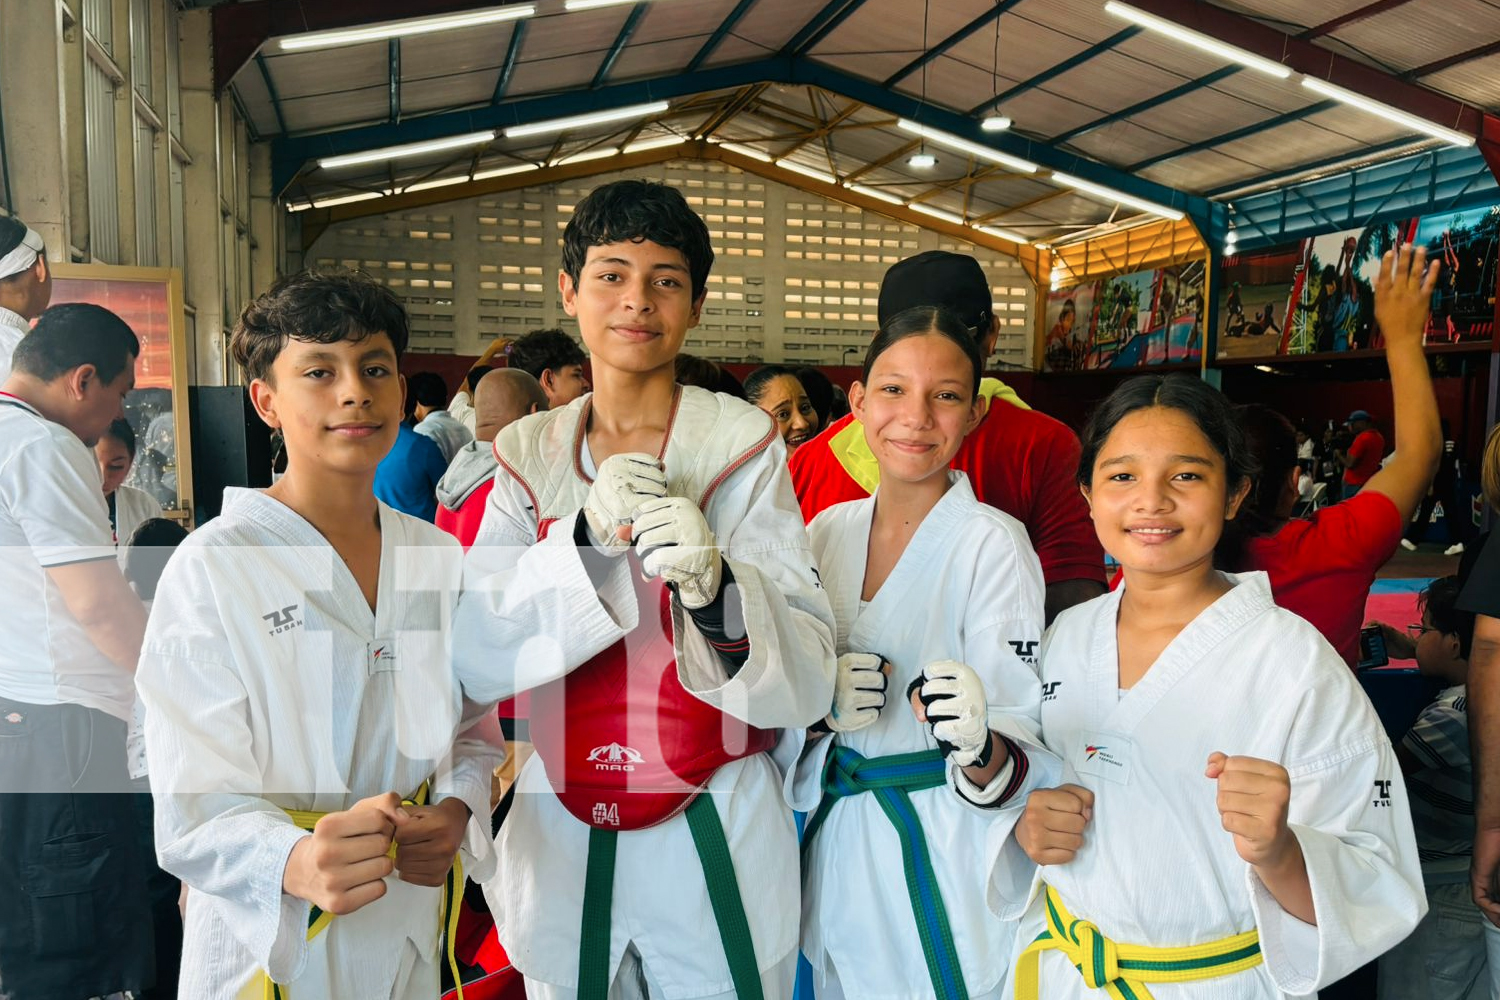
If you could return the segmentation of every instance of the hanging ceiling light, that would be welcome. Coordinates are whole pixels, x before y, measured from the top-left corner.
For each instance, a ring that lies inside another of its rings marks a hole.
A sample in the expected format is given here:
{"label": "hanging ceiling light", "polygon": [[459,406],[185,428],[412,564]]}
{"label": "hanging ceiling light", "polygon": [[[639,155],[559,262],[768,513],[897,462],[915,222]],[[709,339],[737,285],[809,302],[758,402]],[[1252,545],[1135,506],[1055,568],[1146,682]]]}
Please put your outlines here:
{"label": "hanging ceiling light", "polygon": [[386,147],[362,152],[323,158],[317,161],[319,168],[330,169],[420,155],[469,146],[489,143],[495,139],[496,133],[491,130],[433,140]]}
{"label": "hanging ceiling light", "polygon": [[1106,12],[1133,22],[1147,29],[1167,36],[1230,61],[1280,79],[1287,79],[1292,76],[1292,70],[1283,65],[1160,17],[1115,0],[1108,0],[1105,5]]}
{"label": "hanging ceiling light", "polygon": [[1175,221],[1180,221],[1186,215],[1181,211],[1070,175],[1054,171],[1050,178],[1056,183],[1099,198],[1105,201],[1131,207]]}
{"label": "hanging ceiling light", "polygon": [[667,100],[572,116],[513,126],[503,129],[503,135],[509,139],[521,138],[637,118],[663,113],[671,107]]}
{"label": "hanging ceiling light", "polygon": [[314,32],[280,38],[273,42],[274,51],[287,52],[302,51],[398,38],[464,28],[531,17],[537,12],[534,5],[502,7],[456,14],[402,20],[350,29],[342,29]]}
{"label": "hanging ceiling light", "polygon": [[937,162],[936,157],[922,149],[907,159],[907,165],[916,169],[930,169],[936,166]]}
{"label": "hanging ceiling light", "polygon": [[1475,136],[1460,132],[1405,112],[1393,107],[1317,78],[1304,76],[1301,84],[1306,88],[1350,106],[1365,111],[1414,131],[1434,137],[1459,147],[1473,147],[1476,142]]}
{"label": "hanging ceiling light", "polygon": [[906,204],[904,200],[887,192],[856,183],[846,181],[844,185],[848,190],[861,195],[891,204],[904,206]]}
{"label": "hanging ceiling light", "polygon": [[1039,169],[1036,164],[1001,152],[990,147],[969,141],[940,130],[929,127],[907,119],[898,119],[897,126],[902,130],[918,136],[937,145],[970,155],[978,159],[1008,167],[1021,173],[1035,173]]}
{"label": "hanging ceiling light", "polygon": [[981,129],[986,132],[996,132],[1008,130],[1013,124],[1012,120],[1008,117],[993,115],[981,120],[980,125]]}

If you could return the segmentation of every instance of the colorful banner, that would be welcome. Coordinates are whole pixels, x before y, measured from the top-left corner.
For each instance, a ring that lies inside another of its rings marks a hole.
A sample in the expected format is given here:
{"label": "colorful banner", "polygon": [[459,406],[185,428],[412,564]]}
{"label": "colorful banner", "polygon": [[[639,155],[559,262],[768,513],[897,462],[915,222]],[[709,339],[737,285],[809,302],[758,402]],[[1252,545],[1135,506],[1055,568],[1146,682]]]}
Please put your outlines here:
{"label": "colorful banner", "polygon": [[1200,261],[1118,276],[1051,291],[1048,301],[1044,350],[1044,371],[1071,371],[1145,367],[1166,364],[1195,363],[1201,360],[1204,264]]}
{"label": "colorful banner", "polygon": [[1251,358],[1347,352],[1381,347],[1373,306],[1373,281],[1383,253],[1407,241],[1427,247],[1429,259],[1442,261],[1443,270],[1432,298],[1432,313],[1426,333],[1427,344],[1489,343],[1494,333],[1497,252],[1500,248],[1500,206],[1373,224],[1363,229],[1338,232],[1225,258],[1218,345],[1218,358]]}

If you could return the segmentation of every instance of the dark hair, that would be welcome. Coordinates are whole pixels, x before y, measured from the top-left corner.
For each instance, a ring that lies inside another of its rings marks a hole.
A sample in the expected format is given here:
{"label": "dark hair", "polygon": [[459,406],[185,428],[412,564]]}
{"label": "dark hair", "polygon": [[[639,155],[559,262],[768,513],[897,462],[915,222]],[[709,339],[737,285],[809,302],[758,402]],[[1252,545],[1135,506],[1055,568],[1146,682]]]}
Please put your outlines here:
{"label": "dark hair", "polygon": [[574,339],[560,328],[533,330],[511,344],[508,352],[509,366],[522,369],[540,381],[543,372],[549,370],[556,371],[572,365],[583,365],[587,359],[583,351]]}
{"label": "dark hair", "polygon": [[123,574],[134,587],[139,599],[153,601],[158,583],[174,550],[187,536],[186,530],[176,522],[165,518],[151,518],[140,523],[123,545]]}
{"label": "dark hair", "polygon": [[819,419],[819,428],[826,428],[830,422],[829,417],[834,402],[834,386],[830,379],[815,367],[804,367],[796,370],[795,374],[801,383]]}
{"label": "dark hair", "polygon": [[1119,422],[1133,412],[1154,407],[1174,408],[1190,417],[1224,461],[1227,486],[1231,491],[1240,483],[1256,474],[1258,468],[1248,447],[1234,408],[1222,393],[1197,377],[1181,374],[1136,376],[1121,383],[1092,413],[1083,432],[1077,481],[1084,486],[1091,485],[1093,468],[1102,447]]}
{"label": "dark hair", "polygon": [[126,420],[116,419],[111,422],[108,429],[103,436],[114,438],[123,444],[132,460],[136,454],[136,436],[132,427]]}
{"label": "dark hair", "polygon": [[407,391],[414,404],[439,409],[446,407],[448,395],[446,384],[440,375],[425,371],[414,374],[407,379]]}
{"label": "dark hair", "polygon": [[112,383],[140,353],[139,340],[129,326],[114,313],[100,306],[88,303],[66,303],[47,309],[17,346],[12,358],[12,368],[48,383],[84,365],[93,365],[101,382]]}
{"label": "dark hair", "polygon": [[703,294],[715,256],[706,224],[690,207],[678,191],[664,184],[632,179],[613,182],[596,188],[578,203],[563,233],[563,269],[577,286],[590,247],[627,242],[652,242],[681,252],[688,266],[694,301]]}
{"label": "dark hair", "polygon": [[1245,404],[1234,408],[1248,451],[1258,471],[1253,476],[1249,490],[1236,518],[1226,528],[1216,548],[1215,563],[1218,568],[1234,572],[1241,572],[1254,568],[1249,564],[1246,549],[1249,539],[1271,535],[1281,528],[1284,519],[1279,511],[1282,496],[1291,470],[1298,467],[1296,430],[1287,418],[1278,412],[1261,404]]}
{"label": "dark hair", "polygon": [[410,340],[407,313],[396,295],[367,274],[343,269],[311,269],[281,278],[243,309],[231,336],[230,351],[247,380],[269,379],[274,361],[291,338],[308,343],[333,344],[348,340],[359,342],[382,331],[389,337],[398,360]]}
{"label": "dark hair", "polygon": [[[15,217],[0,216],[0,257],[8,254],[19,246],[25,238],[28,228],[25,224]],[[17,281],[26,275],[36,265],[34,260],[31,266],[0,278],[0,282],[9,283]]]}
{"label": "dark hair", "polygon": [[472,396],[480,380],[486,375],[495,369],[487,365],[476,365],[465,375],[465,384],[472,398]]}
{"label": "dark hair", "polygon": [[789,367],[777,364],[763,366],[751,372],[745,379],[743,383],[746,399],[750,402],[758,405],[759,400],[764,394],[770,382],[779,377],[789,377],[797,379],[797,373]]}
{"label": "dark hair", "polygon": [[1459,577],[1450,575],[1435,580],[1419,594],[1417,605],[1419,612],[1425,614],[1442,635],[1455,635],[1460,641],[1459,656],[1467,661],[1471,652],[1476,617],[1475,613],[1459,609],[1457,604],[1462,588]]}
{"label": "dark hair", "polygon": [[972,374],[971,401],[977,397],[982,370],[982,360],[976,340],[959,316],[946,308],[931,306],[916,306],[902,311],[889,318],[872,340],[863,362],[862,379],[868,383],[875,362],[882,353],[899,342],[914,336],[936,333],[948,339],[955,344],[969,361]]}
{"label": "dark hair", "polygon": [[674,359],[674,380],[679,384],[698,387],[717,392],[722,372],[721,366],[710,360],[686,353],[679,353]]}
{"label": "dark hair", "polygon": [[0,216],[0,256],[7,254],[21,244],[27,231],[28,227],[17,218],[8,216]]}

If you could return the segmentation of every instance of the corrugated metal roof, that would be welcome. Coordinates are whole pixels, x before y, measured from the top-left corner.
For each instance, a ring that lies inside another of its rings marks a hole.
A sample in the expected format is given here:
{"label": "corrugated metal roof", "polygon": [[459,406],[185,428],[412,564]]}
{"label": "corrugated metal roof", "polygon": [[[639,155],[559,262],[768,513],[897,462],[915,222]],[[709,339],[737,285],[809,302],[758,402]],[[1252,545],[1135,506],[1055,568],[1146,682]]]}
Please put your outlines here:
{"label": "corrugated metal roof", "polygon": [[[503,99],[588,90],[618,44],[606,83],[680,75],[737,9],[740,15],[700,62],[703,67],[725,66],[781,51],[795,38],[816,38],[806,58],[857,78],[881,83],[927,51],[944,46],[921,71],[901,75],[893,92],[962,114],[1014,89],[998,111],[1013,118],[1016,133],[1045,140],[1105,120],[1105,124],[1068,139],[1066,149],[1115,168],[1141,163],[1141,177],[1189,192],[1249,184],[1263,176],[1399,140],[1402,128],[1345,106],[1297,117],[1322,99],[1299,85],[1244,71],[1224,75],[1226,64],[1216,57],[1146,31],[1095,52],[1129,25],[1103,11],[1103,0],[1019,0],[951,46],[953,35],[995,9],[995,0],[860,0],[816,35],[810,21],[839,9],[816,0],[672,0],[567,13],[549,1],[529,20]],[[389,52],[384,41],[309,52],[266,51],[263,63],[275,86],[275,100],[252,61],[232,83],[257,135],[299,134],[331,131],[391,119]],[[1425,66],[1500,37],[1500,6],[1488,0],[1444,0],[1443,4],[1413,2],[1339,26],[1314,44],[1402,70]],[[405,39],[400,44],[400,119],[491,103],[516,26],[504,23]],[[859,110],[843,124],[886,122],[879,127],[835,128],[800,147],[793,159],[818,170],[831,168],[841,177],[858,170],[871,185],[896,184],[907,197],[927,190],[934,182],[899,159],[877,170],[864,169],[913,141],[883,111]],[[717,133],[782,154],[850,104],[847,98],[811,87],[776,85],[744,104]],[[1294,32],[1360,11],[1369,0],[1215,0],[1218,6]],[[1422,85],[1486,108],[1500,107],[1500,53],[1427,74]],[[517,145],[499,141],[492,159],[506,150],[535,158],[658,132],[650,123],[630,122]],[[995,224],[1014,228],[1003,211],[1058,190],[1044,180],[1001,178],[969,183],[970,215],[981,205],[1003,212]],[[1112,207],[1069,194],[1016,210],[1028,225],[1077,226],[1107,218]],[[697,131],[733,94],[724,92],[697,98],[692,114],[670,111],[672,132]],[[945,178],[970,167],[965,155],[935,148]],[[960,189],[932,198],[932,204],[962,208],[964,195]],[[1195,147],[1259,124],[1267,129],[1203,149]],[[622,45],[622,30],[637,10],[640,15]],[[1207,86],[1193,85],[1210,74],[1223,77]]]}

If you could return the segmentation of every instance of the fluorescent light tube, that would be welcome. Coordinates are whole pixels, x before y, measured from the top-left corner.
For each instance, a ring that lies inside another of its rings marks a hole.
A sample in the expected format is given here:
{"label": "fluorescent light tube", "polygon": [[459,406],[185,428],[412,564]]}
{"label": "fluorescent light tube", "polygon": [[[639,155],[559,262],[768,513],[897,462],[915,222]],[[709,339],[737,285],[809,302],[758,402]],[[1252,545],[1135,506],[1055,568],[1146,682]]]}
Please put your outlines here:
{"label": "fluorescent light tube", "polygon": [[643,117],[664,112],[671,106],[666,100],[585,114],[508,127],[503,130],[504,137],[513,139]]}
{"label": "fluorescent light tube", "polygon": [[566,165],[608,158],[618,155],[619,151],[617,148],[605,148],[582,152],[562,157],[555,161],[553,165]]}
{"label": "fluorescent light tube", "polygon": [[1437,124],[1313,77],[1303,77],[1302,82],[1304,87],[1348,105],[1378,116],[1414,131],[1434,137],[1459,147],[1470,147],[1476,144],[1475,137]]}
{"label": "fluorescent light tube", "polygon": [[965,221],[962,217],[954,213],[940,209],[921,203],[910,203],[907,207],[914,211],[959,225],[964,225]]}
{"label": "fluorescent light tube", "polygon": [[904,206],[906,204],[904,200],[887,192],[855,183],[846,183],[844,187],[853,192],[871,198],[891,204]]}
{"label": "fluorescent light tube", "polygon": [[474,174],[472,180],[488,179],[539,170],[540,165],[527,163],[479,171]]}
{"label": "fluorescent light tube", "polygon": [[495,131],[485,131],[440,139],[387,147],[363,152],[329,157],[318,160],[318,167],[325,169],[336,169],[347,166],[377,162],[488,143],[495,139]]}
{"label": "fluorescent light tube", "polygon": [[402,189],[402,193],[407,193],[449,186],[467,182],[469,179],[467,175],[436,179],[418,182],[407,185]]}
{"label": "fluorescent light tube", "polygon": [[662,136],[660,137],[650,138],[631,143],[623,148],[622,152],[626,154],[680,145],[687,141],[687,136]]}
{"label": "fluorescent light tube", "polygon": [[1006,230],[982,224],[970,223],[976,230],[1001,239],[1028,246],[1030,242],[1025,236]]}
{"label": "fluorescent light tube", "polygon": [[373,192],[363,192],[355,194],[324,199],[320,198],[314,199],[312,207],[323,208],[386,197],[390,192],[386,191],[375,191]]}
{"label": "fluorescent light tube", "polygon": [[775,165],[785,170],[805,176],[829,184],[836,184],[837,180],[834,176],[823,171],[802,165],[790,160],[776,160]]}
{"label": "fluorescent light tube", "polygon": [[910,120],[900,119],[897,124],[903,130],[921,137],[932,143],[965,153],[976,158],[1008,167],[1024,173],[1035,173],[1039,169],[1036,164],[963,139],[945,132],[930,128]]}
{"label": "fluorescent light tube", "polygon": [[331,30],[284,37],[276,41],[277,50],[285,52],[302,51],[439,32],[531,17],[537,12],[535,6],[512,6],[440,16],[403,20],[345,30]]}
{"label": "fluorescent light tube", "polygon": [[1105,5],[1106,12],[1133,22],[1143,27],[1247,67],[1280,79],[1288,79],[1292,74],[1292,70],[1286,66],[1193,30],[1115,0],[1108,0]]}
{"label": "fluorescent light tube", "polygon": [[765,163],[773,163],[772,157],[755,148],[737,143],[722,142],[717,144],[725,149]]}
{"label": "fluorescent light tube", "polygon": [[1059,172],[1053,172],[1050,178],[1057,183],[1111,202],[1132,207],[1176,221],[1185,218],[1184,212],[1153,202],[1129,195],[1114,189]]}

